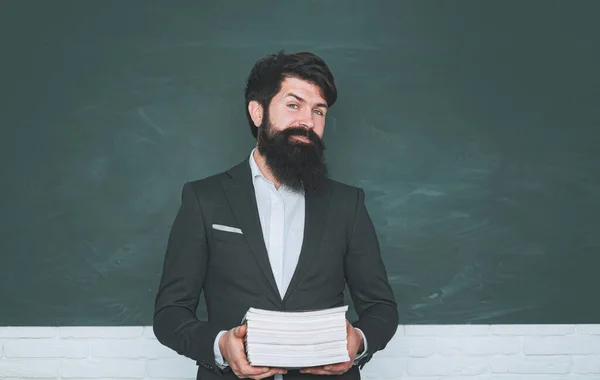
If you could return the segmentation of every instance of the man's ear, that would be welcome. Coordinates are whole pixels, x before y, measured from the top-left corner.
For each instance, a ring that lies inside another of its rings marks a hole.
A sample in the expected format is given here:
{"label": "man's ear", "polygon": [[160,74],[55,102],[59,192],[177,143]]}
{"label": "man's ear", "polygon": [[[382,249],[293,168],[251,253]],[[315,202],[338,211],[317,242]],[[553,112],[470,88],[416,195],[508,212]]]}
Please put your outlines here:
{"label": "man's ear", "polygon": [[263,113],[263,108],[258,101],[253,100],[249,102],[248,107],[248,111],[252,119],[255,126],[259,128],[262,123]]}

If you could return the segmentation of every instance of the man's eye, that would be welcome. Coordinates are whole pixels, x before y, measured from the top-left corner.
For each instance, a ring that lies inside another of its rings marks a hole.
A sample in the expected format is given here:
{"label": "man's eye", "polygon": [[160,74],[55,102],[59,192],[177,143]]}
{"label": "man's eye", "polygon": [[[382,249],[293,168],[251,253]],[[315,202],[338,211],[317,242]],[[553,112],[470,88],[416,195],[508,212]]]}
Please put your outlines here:
{"label": "man's eye", "polygon": [[317,109],[318,110],[313,111],[319,115],[323,116],[323,112],[322,111]]}
{"label": "man's eye", "polygon": [[293,108],[297,108],[298,106],[297,104],[291,103],[293,104],[289,104],[288,107]]}

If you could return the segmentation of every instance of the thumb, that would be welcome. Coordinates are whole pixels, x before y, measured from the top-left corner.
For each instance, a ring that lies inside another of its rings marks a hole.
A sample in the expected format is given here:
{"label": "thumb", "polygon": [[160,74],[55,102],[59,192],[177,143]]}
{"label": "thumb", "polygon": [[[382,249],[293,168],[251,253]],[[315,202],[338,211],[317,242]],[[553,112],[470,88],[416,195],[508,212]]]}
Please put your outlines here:
{"label": "thumb", "polygon": [[247,328],[246,324],[239,326],[234,330],[234,334],[236,337],[241,338],[245,336]]}

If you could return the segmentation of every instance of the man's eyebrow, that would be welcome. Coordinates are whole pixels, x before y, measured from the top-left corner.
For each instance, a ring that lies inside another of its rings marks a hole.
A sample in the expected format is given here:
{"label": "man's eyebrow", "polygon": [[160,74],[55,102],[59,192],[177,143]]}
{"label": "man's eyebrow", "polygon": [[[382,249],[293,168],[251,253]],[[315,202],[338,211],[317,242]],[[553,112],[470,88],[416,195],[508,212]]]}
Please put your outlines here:
{"label": "man's eyebrow", "polygon": [[[295,98],[299,101],[302,102],[306,102],[305,99],[304,99],[297,95],[293,93],[288,93],[286,96],[286,97],[291,96]],[[317,103],[316,105],[317,107],[328,108],[327,104],[323,103]]]}

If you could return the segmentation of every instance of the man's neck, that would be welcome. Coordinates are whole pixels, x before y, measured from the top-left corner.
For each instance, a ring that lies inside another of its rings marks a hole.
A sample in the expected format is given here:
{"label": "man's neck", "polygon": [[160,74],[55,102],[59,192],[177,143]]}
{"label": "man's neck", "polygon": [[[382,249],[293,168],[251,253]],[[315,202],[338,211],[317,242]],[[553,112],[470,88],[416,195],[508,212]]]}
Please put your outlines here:
{"label": "man's neck", "polygon": [[275,179],[273,175],[267,166],[265,157],[260,154],[257,147],[254,151],[253,156],[256,163],[259,169],[265,178],[270,181],[274,184],[276,189],[279,189],[280,185]]}

